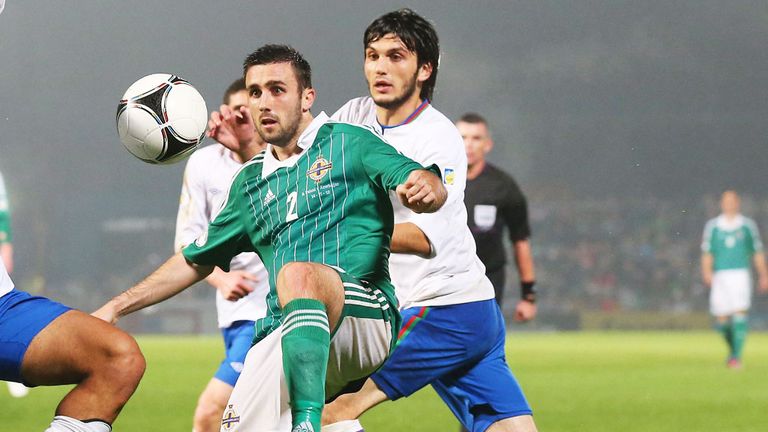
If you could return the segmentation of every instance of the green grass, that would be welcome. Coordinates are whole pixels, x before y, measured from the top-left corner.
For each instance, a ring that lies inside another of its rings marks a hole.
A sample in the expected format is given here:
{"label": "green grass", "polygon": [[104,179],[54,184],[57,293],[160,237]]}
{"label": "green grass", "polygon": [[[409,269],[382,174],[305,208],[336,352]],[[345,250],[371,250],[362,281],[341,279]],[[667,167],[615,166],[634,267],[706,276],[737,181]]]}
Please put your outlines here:
{"label": "green grass", "polygon": [[[534,408],[536,421],[541,431],[609,431],[613,432],[652,431],[766,431],[766,402],[768,398],[768,334],[750,333],[745,355],[745,368],[739,372],[724,368],[724,345],[715,333],[617,333],[512,333],[508,342],[508,360]],[[167,337],[151,336],[138,339],[148,360],[147,372],[138,390],[115,424],[115,431],[190,431],[192,413],[197,397],[216,367],[220,354],[220,341],[215,337]],[[364,416],[362,420],[368,432],[413,431],[457,431],[459,425],[430,388],[407,399],[381,405]],[[57,402],[66,392],[66,388],[36,388],[25,398],[13,399],[0,387],[0,431],[42,431],[47,426]]]}

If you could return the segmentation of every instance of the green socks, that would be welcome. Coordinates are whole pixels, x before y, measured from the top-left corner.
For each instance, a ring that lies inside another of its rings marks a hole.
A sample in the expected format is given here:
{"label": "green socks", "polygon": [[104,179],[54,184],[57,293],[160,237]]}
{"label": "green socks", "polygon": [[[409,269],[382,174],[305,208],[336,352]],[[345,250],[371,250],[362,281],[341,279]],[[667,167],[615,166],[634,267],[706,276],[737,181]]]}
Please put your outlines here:
{"label": "green socks", "polygon": [[286,304],[283,310],[282,335],[283,365],[287,383],[293,420],[292,432],[320,432],[322,411],[325,401],[325,384],[330,342],[330,330],[325,307],[322,302],[311,299],[296,299]]}
{"label": "green socks", "polygon": [[747,316],[741,315],[735,315],[731,317],[731,338],[732,342],[731,349],[731,357],[740,360],[741,358],[748,330],[748,320]]}
{"label": "green socks", "polygon": [[744,315],[732,315],[729,319],[722,323],[718,322],[716,325],[716,329],[722,334],[728,345],[730,354],[729,357],[731,359],[740,360],[741,358],[748,330],[748,317]]}
{"label": "green socks", "polygon": [[730,319],[725,320],[727,321],[721,322],[717,322],[715,326],[718,332],[721,333],[727,344],[731,354],[733,351],[733,347],[732,328]]}

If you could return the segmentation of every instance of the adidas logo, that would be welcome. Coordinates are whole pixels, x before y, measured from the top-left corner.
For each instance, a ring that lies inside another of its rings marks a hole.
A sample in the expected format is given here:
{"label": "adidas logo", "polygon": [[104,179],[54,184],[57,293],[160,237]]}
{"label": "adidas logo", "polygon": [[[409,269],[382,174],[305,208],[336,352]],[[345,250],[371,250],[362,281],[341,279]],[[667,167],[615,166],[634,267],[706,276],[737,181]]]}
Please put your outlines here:
{"label": "adidas logo", "polygon": [[271,190],[272,189],[268,189],[268,191],[263,201],[263,205],[267,205],[268,204],[276,198],[276,197],[274,194]]}
{"label": "adidas logo", "polygon": [[292,430],[292,432],[315,432],[313,427],[311,423],[309,421],[305,421],[295,426]]}

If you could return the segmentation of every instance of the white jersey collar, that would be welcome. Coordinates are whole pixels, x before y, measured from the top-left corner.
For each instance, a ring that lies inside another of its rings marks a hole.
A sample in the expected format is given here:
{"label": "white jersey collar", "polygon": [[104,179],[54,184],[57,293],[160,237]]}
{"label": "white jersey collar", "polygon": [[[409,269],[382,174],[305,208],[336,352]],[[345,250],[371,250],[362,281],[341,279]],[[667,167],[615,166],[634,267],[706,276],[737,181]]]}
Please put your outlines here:
{"label": "white jersey collar", "polygon": [[744,218],[742,214],[738,214],[732,219],[728,219],[722,214],[718,216],[716,223],[718,228],[725,230],[730,231],[737,229],[744,225]]}
{"label": "white jersey collar", "polygon": [[293,155],[287,159],[281,161],[274,156],[273,147],[271,144],[267,144],[262,169],[262,178],[266,178],[267,176],[281,168],[286,168],[295,165],[298,159],[303,155],[305,150],[312,146],[320,128],[322,126],[329,121],[329,117],[323,112],[319,113],[300,135],[297,145],[303,151]]}

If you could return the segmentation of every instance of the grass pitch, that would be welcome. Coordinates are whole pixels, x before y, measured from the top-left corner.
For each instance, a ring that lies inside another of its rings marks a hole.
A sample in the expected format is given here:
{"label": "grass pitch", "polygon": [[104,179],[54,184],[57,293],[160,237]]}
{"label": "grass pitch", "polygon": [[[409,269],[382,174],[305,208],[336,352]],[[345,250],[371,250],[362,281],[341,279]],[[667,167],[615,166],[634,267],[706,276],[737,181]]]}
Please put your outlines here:
{"label": "grass pitch", "polygon": [[[536,421],[540,431],[609,431],[613,432],[652,431],[765,431],[768,426],[768,384],[768,334],[751,333],[747,342],[744,369],[736,371],[725,369],[725,345],[715,333],[512,333],[508,340],[508,360],[534,408]],[[145,336],[138,339],[149,364],[142,383],[114,426],[117,432],[162,431],[190,431],[192,414],[198,395],[212,375],[221,357],[221,341],[216,337],[183,337]],[[458,424],[431,389],[425,389],[410,398],[376,407],[361,419],[368,432],[413,431],[458,431]],[[35,388],[26,398],[12,399],[4,387],[0,387],[0,431],[43,431],[48,424],[58,401],[68,388]]]}

